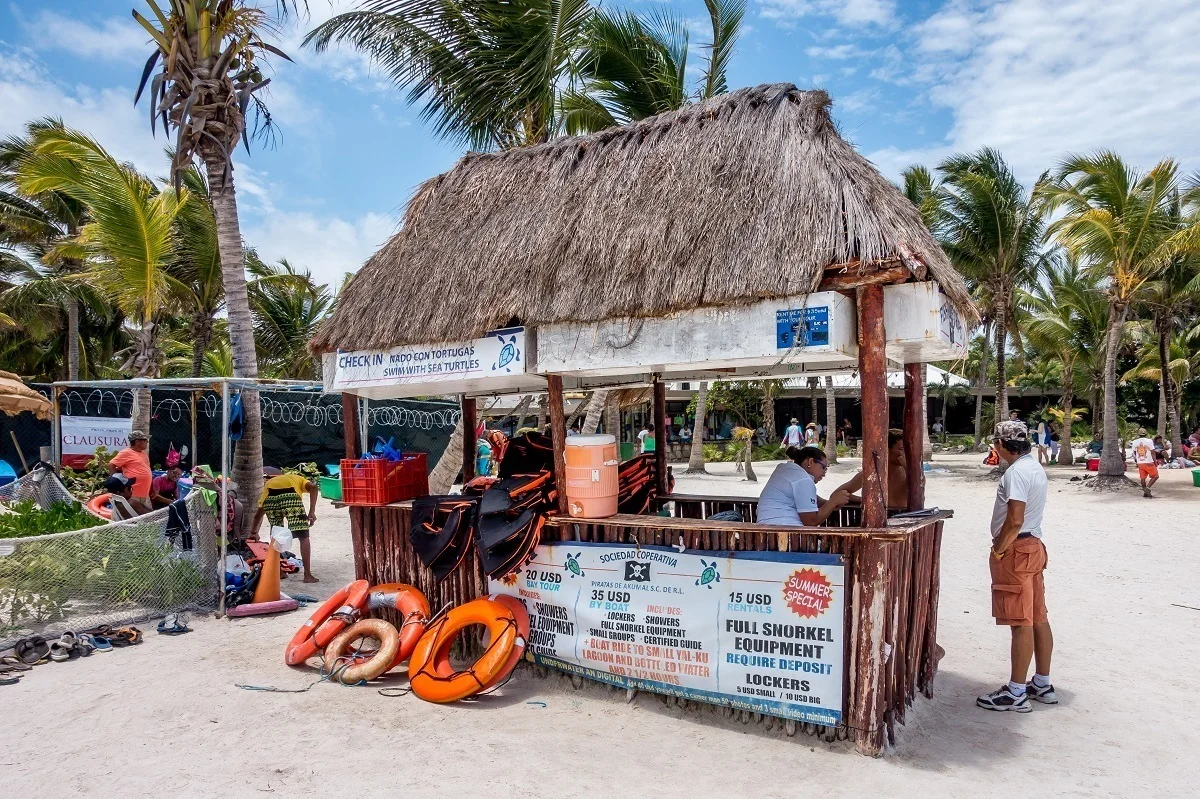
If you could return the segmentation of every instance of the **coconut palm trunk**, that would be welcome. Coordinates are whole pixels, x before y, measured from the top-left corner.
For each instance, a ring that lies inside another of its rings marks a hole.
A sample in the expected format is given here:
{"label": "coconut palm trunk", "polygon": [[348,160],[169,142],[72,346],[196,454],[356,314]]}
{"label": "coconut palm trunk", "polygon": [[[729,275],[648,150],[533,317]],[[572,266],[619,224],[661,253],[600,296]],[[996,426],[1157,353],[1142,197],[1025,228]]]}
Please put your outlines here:
{"label": "coconut palm trunk", "polygon": [[996,319],[994,325],[996,369],[996,398],[994,408],[994,424],[998,424],[1002,421],[1007,420],[1009,415],[1006,369],[1006,354],[1008,318],[1007,313],[1007,297],[1001,296],[997,301]]}
{"label": "coconut palm trunk", "polygon": [[1157,436],[1166,437],[1168,428],[1167,415],[1166,386],[1160,379],[1158,397],[1158,407],[1156,431]]}
{"label": "coconut palm trunk", "polygon": [[192,339],[192,354],[191,373],[192,377],[203,377],[204,356],[212,342],[213,332],[213,318],[206,313],[198,313],[193,316],[189,328],[189,334]]}
{"label": "coconut palm trunk", "polygon": [[825,388],[826,424],[824,449],[827,460],[830,464],[838,463],[836,437],[836,398],[832,376],[826,375],[825,380]]}
{"label": "coconut palm trunk", "polygon": [[[983,439],[982,418],[982,411],[984,399],[983,390],[987,382],[987,371],[990,352],[989,339],[989,332],[985,326],[980,364],[980,369],[976,383],[975,426],[975,448],[978,449]],[[945,423],[943,417],[943,432],[945,432]]]}
{"label": "coconut palm trunk", "polygon": [[71,295],[67,299],[67,352],[68,380],[77,382],[80,372],[80,337],[79,333],[80,321],[80,305],[78,299]]}
{"label": "coconut palm trunk", "polygon": [[751,482],[757,482],[757,477],[753,468],[753,455],[754,435],[752,431],[745,442],[744,457],[744,462],[745,480]]}
{"label": "coconut palm trunk", "polygon": [[[231,165],[226,169],[226,154],[206,150],[203,154],[213,204],[224,285],[234,378],[258,378],[258,365],[244,264],[243,248]],[[263,466],[261,413],[258,390],[242,390],[241,395],[244,418],[243,432],[234,452],[233,478],[238,484],[241,497],[253,499],[261,492]],[[243,514],[243,524],[248,525],[252,514]]]}
{"label": "coconut palm trunk", "polygon": [[706,473],[703,448],[704,434],[704,423],[706,412],[706,406],[708,386],[707,382],[701,382],[696,402],[695,417],[693,427],[693,435],[688,465],[685,473],[690,474]]}
{"label": "coconut palm trunk", "polygon": [[1099,476],[1107,478],[1111,481],[1122,480],[1124,476],[1124,453],[1119,431],[1117,412],[1117,362],[1127,310],[1125,303],[1114,298],[1110,299],[1103,383],[1103,447],[1099,472]]}
{"label": "coconut palm trunk", "polygon": [[463,418],[461,413],[457,422],[451,433],[447,446],[429,476],[428,482],[431,495],[443,495],[448,493],[462,468],[464,431]]}
{"label": "coconut palm trunk", "polygon": [[1060,438],[1059,447],[1058,464],[1064,466],[1070,466],[1074,464],[1074,457],[1072,451],[1072,433],[1074,389],[1074,378],[1073,363],[1069,360],[1064,364],[1063,379],[1063,393],[1061,399],[1061,406],[1064,413],[1063,422],[1060,427],[1059,434]]}
{"label": "coconut palm trunk", "polygon": [[[602,389],[594,392],[589,400],[581,431],[583,435],[593,435],[599,427],[601,417],[611,390]],[[657,438],[665,442],[664,431],[656,431]]]}
{"label": "coconut palm trunk", "polygon": [[1171,333],[1169,320],[1161,319],[1156,320],[1161,374],[1162,399],[1165,406],[1167,426],[1173,455],[1177,456],[1182,453],[1182,434],[1177,388],[1170,370],[1170,341]]}
{"label": "coconut palm trunk", "polygon": [[619,444],[621,439],[620,422],[620,406],[619,395],[615,392],[610,392],[605,409],[604,416],[604,425],[605,433],[614,436]]}
{"label": "coconut palm trunk", "polygon": [[773,444],[778,442],[779,438],[776,426],[774,402],[774,381],[763,381],[763,396],[761,404],[761,411],[763,419],[763,426],[767,434],[767,444]]}

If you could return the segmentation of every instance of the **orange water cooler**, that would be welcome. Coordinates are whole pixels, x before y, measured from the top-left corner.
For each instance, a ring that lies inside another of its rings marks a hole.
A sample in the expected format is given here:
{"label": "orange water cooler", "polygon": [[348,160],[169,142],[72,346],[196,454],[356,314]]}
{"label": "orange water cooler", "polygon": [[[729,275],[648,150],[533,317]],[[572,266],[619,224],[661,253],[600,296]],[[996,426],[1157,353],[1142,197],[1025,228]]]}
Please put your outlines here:
{"label": "orange water cooler", "polygon": [[615,437],[611,435],[568,436],[565,451],[566,475],[566,491],[570,516],[575,517],[602,518],[617,514],[618,503],[618,450]]}

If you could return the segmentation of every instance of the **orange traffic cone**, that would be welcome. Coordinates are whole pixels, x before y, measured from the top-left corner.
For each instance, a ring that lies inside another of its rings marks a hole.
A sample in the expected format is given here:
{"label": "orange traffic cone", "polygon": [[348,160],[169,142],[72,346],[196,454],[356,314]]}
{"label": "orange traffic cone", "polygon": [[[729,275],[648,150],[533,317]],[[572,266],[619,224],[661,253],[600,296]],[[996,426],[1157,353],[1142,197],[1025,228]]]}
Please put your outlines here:
{"label": "orange traffic cone", "polygon": [[269,548],[267,556],[263,562],[259,580],[253,598],[253,603],[273,602],[280,600],[280,557],[279,552],[273,541]]}

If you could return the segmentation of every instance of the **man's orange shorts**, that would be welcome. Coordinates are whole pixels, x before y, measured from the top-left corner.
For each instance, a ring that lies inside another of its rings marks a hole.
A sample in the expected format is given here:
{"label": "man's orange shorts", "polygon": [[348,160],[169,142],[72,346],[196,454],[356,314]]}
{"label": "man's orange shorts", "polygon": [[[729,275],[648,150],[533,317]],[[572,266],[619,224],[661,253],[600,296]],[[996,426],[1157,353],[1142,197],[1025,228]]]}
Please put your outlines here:
{"label": "man's orange shorts", "polygon": [[1035,537],[1017,539],[1000,560],[989,556],[992,587],[992,613],[998,625],[1015,626],[1030,626],[1048,621],[1045,597],[1043,572],[1047,563],[1047,555],[1045,547],[1041,540]]}
{"label": "man's orange shorts", "polygon": [[1159,474],[1157,464],[1146,464],[1138,463],[1139,479],[1159,478]]}

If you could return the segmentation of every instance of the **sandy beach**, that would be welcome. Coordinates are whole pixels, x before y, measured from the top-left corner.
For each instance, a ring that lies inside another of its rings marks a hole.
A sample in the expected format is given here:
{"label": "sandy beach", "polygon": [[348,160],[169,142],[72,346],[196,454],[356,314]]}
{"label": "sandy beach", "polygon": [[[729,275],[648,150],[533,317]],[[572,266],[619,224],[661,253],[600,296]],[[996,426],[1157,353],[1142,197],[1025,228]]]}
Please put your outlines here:
{"label": "sandy beach", "polygon": [[[955,509],[943,538],[939,641],[946,649],[931,701],[919,697],[895,746],[881,759],[862,758],[851,746],[724,719],[719,712],[686,712],[645,693],[627,705],[624,693],[591,684],[576,690],[565,677],[541,678],[525,667],[499,692],[475,702],[444,706],[379,694],[377,688],[406,685],[401,675],[361,688],[319,683],[301,694],[239,690],[239,684],[302,690],[318,679],[317,672],[283,665],[283,646],[312,609],[274,617],[231,620],[192,618],[194,632],[180,637],[159,636],[149,627],[144,645],[71,662],[38,666],[15,686],[1,687],[0,778],[4,795],[243,797],[486,795],[500,797],[791,797],[802,795],[973,796],[1194,796],[1193,758],[1200,741],[1192,698],[1200,651],[1200,568],[1194,519],[1200,493],[1186,471],[1164,471],[1156,500],[1143,500],[1138,491],[1100,494],[1069,480],[1083,469],[1052,469],[1046,520],[1048,604],[1056,638],[1053,678],[1062,703],[1023,715],[991,713],[974,707],[974,698],[1006,680],[1009,636],[990,619],[986,529],[995,489],[973,455],[938,455],[927,483],[928,504]],[[318,586],[287,579],[283,589],[326,597],[353,577],[348,515],[323,503],[312,539]],[[679,478],[678,491],[757,494],[774,464],[756,464],[760,483],[744,483],[729,464],[715,464],[712,477]],[[844,460],[821,486],[826,492],[854,471]]]}

